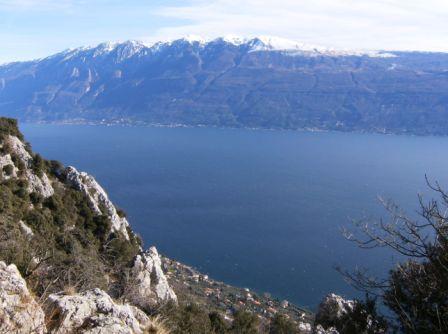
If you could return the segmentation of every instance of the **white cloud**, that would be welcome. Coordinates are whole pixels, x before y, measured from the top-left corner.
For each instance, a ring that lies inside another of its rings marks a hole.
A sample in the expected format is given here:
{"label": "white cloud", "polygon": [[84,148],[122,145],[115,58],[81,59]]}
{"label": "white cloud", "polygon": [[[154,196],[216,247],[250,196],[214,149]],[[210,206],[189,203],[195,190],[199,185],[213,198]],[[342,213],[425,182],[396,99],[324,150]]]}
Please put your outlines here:
{"label": "white cloud", "polygon": [[229,34],[246,36],[265,35],[274,35],[293,39],[309,43],[319,44],[339,48],[448,51],[448,0],[429,0],[425,1],[415,0],[258,0],[237,1],[233,0],[194,0],[182,5],[159,8],[156,14],[185,23],[159,29],[155,38],[172,38],[189,34],[202,35],[206,37],[215,37]]}

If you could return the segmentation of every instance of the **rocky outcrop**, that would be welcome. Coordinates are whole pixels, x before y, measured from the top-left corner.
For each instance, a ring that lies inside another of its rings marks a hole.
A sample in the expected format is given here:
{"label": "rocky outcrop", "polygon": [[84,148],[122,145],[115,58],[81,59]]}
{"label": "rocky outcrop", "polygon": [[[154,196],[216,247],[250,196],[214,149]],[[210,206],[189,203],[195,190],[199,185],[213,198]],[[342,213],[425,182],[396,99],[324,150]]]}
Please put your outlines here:
{"label": "rocky outcrop", "polygon": [[327,329],[324,329],[321,325],[317,325],[314,331],[314,334],[339,334],[339,333],[335,328],[331,327]]}
{"label": "rocky outcrop", "polygon": [[[12,178],[17,177],[17,174],[18,170],[14,165],[14,163],[11,158],[10,154],[5,154],[7,155],[0,155],[0,174],[2,178],[6,180]],[[7,172],[7,168],[10,168],[10,172]]]}
{"label": "rocky outcrop", "polygon": [[387,327],[382,317],[378,316],[369,309],[362,301],[352,300],[347,300],[342,297],[335,294],[328,294],[319,306],[315,321],[317,327],[315,332],[322,334],[329,333],[333,334],[342,333],[350,333],[365,334],[372,333],[383,334],[387,332]]}
{"label": "rocky outcrop", "polygon": [[57,334],[67,334],[80,332],[94,334],[104,333],[117,334],[138,334],[148,332],[153,325],[149,317],[143,312],[137,308],[128,304],[116,304],[109,295],[100,289],[94,289],[82,293],[73,295],[53,294],[49,296],[48,319],[50,333]]}
{"label": "rocky outcrop", "polygon": [[34,333],[38,334],[49,333],[56,334],[83,333],[98,334],[102,333],[119,334],[166,333],[160,322],[151,319],[142,311],[136,307],[129,304],[118,304],[105,292],[99,289],[94,289],[77,294],[69,295],[63,293],[51,294],[48,298],[46,303],[45,312],[35,300],[27,288],[25,281],[14,264],[8,266],[0,260],[0,333],[12,333],[23,334]]}
{"label": "rocky outcrop", "polygon": [[[8,135],[2,145],[7,145],[10,153],[0,156],[0,169],[2,172],[2,176],[6,179],[13,177],[18,177],[19,167],[14,163],[11,155],[14,154],[24,167],[25,168],[24,173],[25,178],[28,182],[28,192],[35,192],[46,198],[52,196],[54,192],[51,182],[44,171],[41,176],[36,175],[31,168],[33,163],[33,158],[30,153],[26,149],[25,145],[18,137]],[[11,165],[12,169],[10,175],[7,175],[3,169],[6,165]]]}
{"label": "rocky outcrop", "polygon": [[339,321],[344,315],[353,310],[355,303],[353,300],[347,300],[338,295],[334,294],[328,294],[320,304],[316,316],[316,322],[322,324],[335,323]]}
{"label": "rocky outcrop", "polygon": [[24,144],[20,139],[15,136],[8,135],[6,139],[6,144],[9,145],[10,150],[24,163],[28,169],[31,165],[32,158],[30,154],[26,149],[25,145]]}
{"label": "rocky outcrop", "polygon": [[162,264],[161,259],[155,247],[152,247],[144,253],[136,256],[131,272],[129,283],[124,296],[132,303],[141,307],[146,308],[158,303],[161,303],[170,301],[177,302],[177,297],[175,293],[171,288],[165,275],[162,269]]}
{"label": "rocky outcrop", "polygon": [[29,184],[28,190],[31,194],[31,192],[35,192],[39,194],[45,198],[47,198],[53,195],[54,194],[54,190],[51,184],[51,182],[47,175],[44,172],[41,177],[39,177],[30,170],[26,170],[28,171],[26,173]]}
{"label": "rocky outcrop", "polygon": [[0,333],[17,333],[21,334],[34,333],[43,333],[46,331],[44,313],[42,309],[34,299],[28,290],[25,280],[21,276],[16,266],[12,264],[8,266],[0,260]]}
{"label": "rocky outcrop", "polygon": [[129,224],[126,218],[119,216],[115,207],[109,199],[107,194],[101,186],[96,181],[94,177],[84,172],[77,171],[76,168],[70,166],[65,169],[66,180],[71,186],[85,194],[89,200],[92,210],[99,215],[105,214],[111,221],[111,232],[116,232],[121,233],[129,241],[129,236],[127,230]]}

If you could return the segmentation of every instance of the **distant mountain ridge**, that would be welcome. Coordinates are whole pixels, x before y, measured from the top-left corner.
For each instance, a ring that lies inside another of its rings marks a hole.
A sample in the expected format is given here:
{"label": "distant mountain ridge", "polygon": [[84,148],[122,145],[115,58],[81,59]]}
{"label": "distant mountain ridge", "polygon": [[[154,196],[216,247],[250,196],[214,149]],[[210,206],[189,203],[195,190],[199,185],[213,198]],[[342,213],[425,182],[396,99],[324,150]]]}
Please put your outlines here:
{"label": "distant mountain ridge", "polygon": [[243,47],[247,52],[264,51],[281,51],[293,55],[301,54],[310,56],[314,55],[341,56],[361,56],[363,55],[373,57],[395,57],[395,55],[386,51],[378,50],[349,50],[329,48],[323,46],[304,43],[282,38],[269,36],[261,36],[253,38],[248,38],[233,36],[229,36],[212,39],[208,39],[198,36],[191,35],[183,38],[152,43],[135,40],[129,40],[122,42],[106,42],[93,46],[86,46],[73,49],[64,50],[60,54],[66,54],[70,56],[85,51],[93,51],[94,56],[102,55],[113,51],[126,49],[125,57],[129,57],[144,50],[143,54],[154,53],[180,43],[185,43],[199,46],[203,48],[213,44],[225,43],[232,46]]}
{"label": "distant mountain ridge", "polygon": [[117,43],[107,43],[64,51],[43,59],[0,65],[0,114],[32,122],[75,122],[148,124],[266,128],[289,129],[311,129],[448,135],[448,53],[381,51],[342,51],[271,37],[262,37],[249,39],[228,37],[211,40],[189,37],[171,41],[148,44],[136,41]]}

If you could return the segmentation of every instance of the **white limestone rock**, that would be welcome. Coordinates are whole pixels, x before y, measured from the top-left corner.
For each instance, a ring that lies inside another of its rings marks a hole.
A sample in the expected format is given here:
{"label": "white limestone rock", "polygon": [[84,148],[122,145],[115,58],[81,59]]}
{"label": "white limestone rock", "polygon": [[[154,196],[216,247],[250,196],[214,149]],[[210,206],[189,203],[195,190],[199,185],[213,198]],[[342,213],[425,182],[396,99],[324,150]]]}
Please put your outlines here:
{"label": "white limestone rock", "polygon": [[103,214],[107,216],[111,221],[112,225],[111,228],[111,232],[116,232],[121,233],[129,241],[129,236],[127,230],[129,224],[126,218],[119,216],[115,207],[109,199],[107,194],[101,186],[96,181],[94,177],[84,172],[77,171],[76,168],[70,166],[65,169],[65,173],[67,181],[74,188],[83,192],[89,199],[92,210],[98,215]]}
{"label": "white limestone rock", "polygon": [[312,327],[310,323],[303,322],[299,322],[298,327],[300,333],[303,334],[308,334],[312,333]]}
{"label": "white limestone rock", "polygon": [[49,295],[49,305],[47,315],[52,318],[49,321],[50,333],[55,334],[83,333],[98,334],[102,333],[115,334],[139,334],[143,333],[153,325],[150,318],[143,312],[137,308],[128,304],[116,304],[107,293],[99,289],[94,289],[79,294],[71,295],[65,295],[61,293]]}
{"label": "white limestone rock", "polygon": [[170,286],[166,277],[162,269],[161,259],[155,247],[151,247],[145,252],[136,256],[131,272],[129,283],[126,288],[125,297],[132,303],[143,308],[148,307],[153,305],[170,301],[177,303],[177,296]]}
{"label": "white limestone rock", "polygon": [[340,318],[352,310],[354,309],[355,303],[353,300],[347,300],[338,295],[331,293],[324,298],[324,300],[320,303],[316,317],[316,322],[324,322],[326,323],[338,321]]}
{"label": "white limestone rock", "polygon": [[314,331],[314,334],[339,334],[339,333],[336,329],[332,327],[327,329],[324,329],[321,325],[317,325]]}
{"label": "white limestone rock", "polygon": [[19,224],[20,230],[28,237],[30,238],[34,236],[34,233],[31,228],[27,225],[21,220],[20,219]]}
{"label": "white limestone rock", "polygon": [[44,312],[39,305],[33,298],[27,288],[26,282],[21,276],[17,268],[14,264],[7,266],[4,262],[0,261],[0,333],[15,333],[19,334],[36,333],[38,334],[46,332]]}
{"label": "white limestone rock", "polygon": [[54,194],[54,190],[48,177],[44,172],[42,176],[43,177],[39,177],[30,170],[27,170],[26,175],[27,178],[29,183],[28,190],[30,192],[34,192],[38,193],[44,197],[44,198],[48,198]]}
{"label": "white limestone rock", "polygon": [[25,145],[20,139],[15,136],[8,135],[6,139],[6,143],[10,146],[11,149],[17,156],[22,162],[24,162],[26,167],[30,169],[32,161],[32,157],[30,154],[26,149]]}
{"label": "white limestone rock", "polygon": [[[0,175],[1,175],[3,179],[8,180],[8,179],[17,177],[18,170],[16,166],[14,164],[9,153],[5,155],[0,155]],[[9,175],[2,169],[7,166],[9,165],[13,166],[11,175]]]}
{"label": "white limestone rock", "polygon": [[[22,161],[26,169],[25,172],[25,176],[28,181],[28,192],[36,192],[45,198],[52,196],[54,194],[54,190],[52,186],[51,181],[45,173],[40,177],[33,172],[31,168],[33,159],[29,152],[27,151],[24,143],[19,139],[19,138],[10,135],[6,137],[5,142],[10,148],[13,153]],[[10,154],[8,154],[0,157],[0,165],[3,169],[3,165],[10,164],[14,165],[14,170],[11,177],[18,177],[18,167],[12,161]]]}

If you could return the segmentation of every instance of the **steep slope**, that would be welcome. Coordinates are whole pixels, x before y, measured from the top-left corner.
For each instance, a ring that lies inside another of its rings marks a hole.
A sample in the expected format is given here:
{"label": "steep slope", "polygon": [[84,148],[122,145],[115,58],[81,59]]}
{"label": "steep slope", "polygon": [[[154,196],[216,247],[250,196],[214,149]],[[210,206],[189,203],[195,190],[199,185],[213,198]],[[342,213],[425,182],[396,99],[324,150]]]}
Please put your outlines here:
{"label": "steep slope", "polygon": [[[145,291],[141,291],[139,298],[149,304],[156,304],[161,301],[176,301],[176,296],[167,283],[157,251],[143,252],[140,239],[132,232],[124,215],[115,208],[104,191],[91,175],[77,171],[73,166],[65,168],[57,161],[47,161],[32,152],[29,145],[25,144],[14,120],[0,117],[0,260],[15,264],[37,294],[45,297],[50,293],[68,289],[83,291],[93,288],[101,288],[116,298],[124,298],[124,294],[129,288],[130,282],[139,279],[145,286]],[[152,266],[136,267],[136,261],[152,261]]]}
{"label": "steep slope", "polygon": [[94,47],[69,50],[41,60],[0,66],[0,114],[30,121],[59,122],[122,122],[136,124],[174,124],[295,129],[308,128],[427,134],[448,134],[448,54],[413,52],[377,52],[340,51],[273,38],[237,39],[220,38],[212,41],[185,39],[148,45],[133,41],[122,43],[104,43]]}

